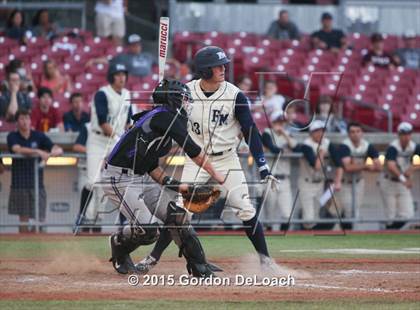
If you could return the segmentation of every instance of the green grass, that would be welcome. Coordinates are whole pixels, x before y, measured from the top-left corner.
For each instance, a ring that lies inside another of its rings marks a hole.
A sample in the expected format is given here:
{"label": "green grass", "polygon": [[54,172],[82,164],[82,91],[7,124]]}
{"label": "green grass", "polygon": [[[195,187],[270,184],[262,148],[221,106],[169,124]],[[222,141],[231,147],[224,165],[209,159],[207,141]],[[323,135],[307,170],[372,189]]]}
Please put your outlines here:
{"label": "green grass", "polygon": [[[272,256],[279,258],[329,258],[333,257],[342,258],[356,257],[361,258],[420,258],[420,254],[336,254],[313,252],[310,250],[327,249],[360,248],[369,249],[396,250],[413,247],[420,248],[420,234],[389,234],[385,235],[377,234],[367,235],[329,236],[312,236],[304,235],[272,236],[267,237],[268,246]],[[52,251],[69,251],[79,251],[105,258],[109,256],[108,237],[73,237],[69,236],[68,240],[48,238],[44,241],[40,238],[23,238],[19,240],[14,240],[4,236],[0,236],[0,258],[47,258]],[[202,236],[201,240],[209,258],[224,257],[237,257],[254,252],[253,247],[246,237],[240,236]],[[164,255],[169,258],[177,255],[177,248],[172,244]],[[150,251],[151,246],[139,248],[136,254],[141,256]],[[309,252],[282,252],[288,250],[306,250]]]}
{"label": "green grass", "polygon": [[12,301],[0,301],[0,308],[14,310],[26,310],[24,309],[38,310],[61,309],[59,310],[80,309],[91,310],[95,309],[108,310],[134,310],[145,309],[149,310],[158,309],[184,310],[193,309],[207,310],[220,309],[237,309],[241,310],[252,309],[262,309],[266,310],[277,309],[297,310],[306,309],[318,309],[322,310],[339,309],[348,310],[361,309],[386,310],[411,309],[418,309],[419,304],[412,302],[404,302],[394,303],[390,302],[360,301],[330,301],[326,302],[322,301],[313,303],[305,302],[217,302],[217,303],[209,301],[202,302],[192,301],[113,301],[108,301]]}

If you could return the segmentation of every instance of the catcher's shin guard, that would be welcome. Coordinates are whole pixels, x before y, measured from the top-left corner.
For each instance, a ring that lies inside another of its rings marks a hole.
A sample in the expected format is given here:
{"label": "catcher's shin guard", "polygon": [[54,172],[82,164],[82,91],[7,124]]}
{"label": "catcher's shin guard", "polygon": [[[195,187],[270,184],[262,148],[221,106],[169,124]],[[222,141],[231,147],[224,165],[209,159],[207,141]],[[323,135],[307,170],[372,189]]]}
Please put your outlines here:
{"label": "catcher's shin guard", "polygon": [[157,223],[149,225],[145,225],[141,227],[137,227],[129,225],[124,226],[122,230],[110,236],[111,256],[110,260],[112,263],[114,268],[118,273],[125,274],[129,272],[136,272],[135,266],[130,256],[130,253],[137,249],[141,245],[148,245],[156,241],[159,236],[159,232]]}
{"label": "catcher's shin guard", "polygon": [[171,202],[168,205],[168,211],[166,224],[169,226],[169,230],[173,239],[180,249],[180,256],[183,255],[187,262],[187,271],[195,277],[203,278],[212,276],[214,272],[223,270],[220,268],[206,261],[205,254],[201,244],[194,230],[189,224],[185,210],[179,207],[175,203]]}

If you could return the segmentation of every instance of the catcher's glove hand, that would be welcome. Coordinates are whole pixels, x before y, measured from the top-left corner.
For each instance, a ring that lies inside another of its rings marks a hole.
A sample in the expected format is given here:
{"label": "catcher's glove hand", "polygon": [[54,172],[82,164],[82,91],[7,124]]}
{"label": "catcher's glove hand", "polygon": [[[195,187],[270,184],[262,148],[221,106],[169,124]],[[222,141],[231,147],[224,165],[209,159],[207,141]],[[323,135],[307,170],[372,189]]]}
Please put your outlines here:
{"label": "catcher's glove hand", "polygon": [[217,189],[211,185],[190,185],[187,192],[183,192],[181,193],[183,197],[184,203],[184,208],[194,213],[201,213],[205,211],[219,198],[221,191]]}

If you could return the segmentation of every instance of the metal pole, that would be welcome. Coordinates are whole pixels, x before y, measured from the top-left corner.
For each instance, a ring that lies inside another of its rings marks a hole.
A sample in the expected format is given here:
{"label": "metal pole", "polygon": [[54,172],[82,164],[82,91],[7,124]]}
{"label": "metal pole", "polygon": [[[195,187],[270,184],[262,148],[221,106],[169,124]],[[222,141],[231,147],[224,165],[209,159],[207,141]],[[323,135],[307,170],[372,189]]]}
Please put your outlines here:
{"label": "metal pole", "polygon": [[228,67],[229,71],[229,78],[230,82],[234,84],[235,83],[234,76],[234,55],[231,55],[231,61]]}
{"label": "metal pole", "polygon": [[388,120],[388,133],[392,133],[393,125],[393,121],[392,112],[388,110],[387,112]]}
{"label": "metal pole", "polygon": [[38,157],[35,157],[34,160],[34,197],[35,213],[36,231],[38,234],[40,230],[40,226],[39,207],[39,168]]}
{"label": "metal pole", "polygon": [[86,4],[85,2],[82,9],[81,24],[81,28],[84,30],[86,30]]}

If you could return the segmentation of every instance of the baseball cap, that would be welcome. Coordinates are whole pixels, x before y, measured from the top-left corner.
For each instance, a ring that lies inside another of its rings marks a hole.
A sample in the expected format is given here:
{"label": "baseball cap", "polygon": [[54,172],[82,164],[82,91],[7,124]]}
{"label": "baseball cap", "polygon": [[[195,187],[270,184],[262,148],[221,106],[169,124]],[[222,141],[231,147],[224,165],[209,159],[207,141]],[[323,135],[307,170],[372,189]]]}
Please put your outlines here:
{"label": "baseball cap", "polygon": [[321,20],[329,19],[333,19],[333,16],[328,12],[324,12],[321,16]]}
{"label": "baseball cap", "polygon": [[411,133],[413,131],[413,127],[410,123],[406,122],[401,122],[398,126],[397,131],[398,129],[398,133],[402,133],[404,134]]}
{"label": "baseball cap", "polygon": [[280,121],[282,121],[286,119],[283,111],[279,110],[277,111],[275,111],[271,114],[270,119],[271,122]]}
{"label": "baseball cap", "polygon": [[320,129],[324,129],[325,127],[325,122],[320,120],[314,120],[311,124],[309,128],[309,131],[312,132]]}
{"label": "baseball cap", "polygon": [[141,38],[138,34],[131,34],[128,38],[128,44],[140,43],[142,39]]}

